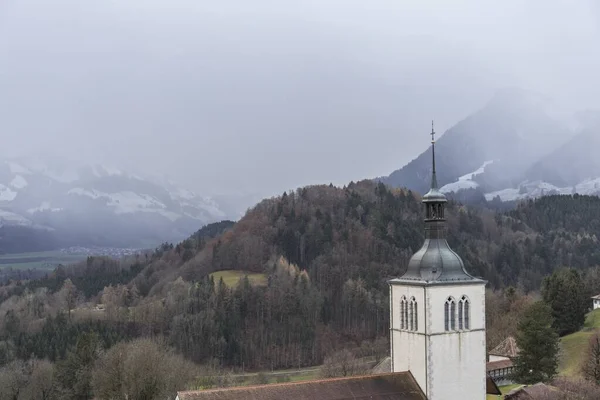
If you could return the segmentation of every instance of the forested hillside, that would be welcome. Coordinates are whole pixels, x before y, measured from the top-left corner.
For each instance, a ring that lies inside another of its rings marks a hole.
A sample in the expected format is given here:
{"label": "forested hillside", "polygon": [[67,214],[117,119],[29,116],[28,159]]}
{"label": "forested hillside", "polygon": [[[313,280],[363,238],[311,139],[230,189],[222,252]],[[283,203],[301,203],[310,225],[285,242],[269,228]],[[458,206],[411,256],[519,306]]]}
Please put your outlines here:
{"label": "forested hillside", "polygon": [[[58,386],[74,396],[79,389],[70,387],[65,368],[92,368],[102,351],[83,359],[77,355],[77,346],[90,345],[107,348],[120,341],[149,336],[162,339],[184,357],[199,364],[256,369],[276,369],[320,364],[326,355],[342,347],[354,346],[374,352],[382,345],[378,338],[387,337],[389,328],[388,279],[399,276],[423,240],[422,206],[416,194],[365,181],[338,188],[331,186],[308,187],[260,202],[237,223],[225,222],[207,226],[179,244],[165,243],[154,251],[119,261],[93,257],[78,265],[60,267],[40,280],[11,281],[0,288],[0,366],[18,359],[46,359],[56,363]],[[520,205],[516,210],[500,214],[449,203],[447,212],[450,244],[463,258],[469,272],[489,280],[491,288],[517,287],[523,292],[539,290],[542,278],[558,267],[571,266],[583,271],[588,293],[600,291],[600,261],[597,241],[600,201],[597,197],[577,196],[551,196]],[[490,302],[488,323],[490,346],[513,328],[497,315],[509,313],[511,301]],[[212,272],[234,270],[264,274],[265,279],[251,282],[247,278],[232,286],[213,278]]]}

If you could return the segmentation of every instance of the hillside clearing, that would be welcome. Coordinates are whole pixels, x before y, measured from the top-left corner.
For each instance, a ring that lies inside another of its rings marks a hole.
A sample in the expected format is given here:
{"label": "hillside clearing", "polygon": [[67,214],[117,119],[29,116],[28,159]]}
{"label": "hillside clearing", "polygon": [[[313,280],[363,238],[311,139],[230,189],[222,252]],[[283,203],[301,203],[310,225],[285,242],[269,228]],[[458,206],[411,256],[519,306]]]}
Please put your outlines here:
{"label": "hillside clearing", "polygon": [[512,384],[514,385],[500,386],[499,388],[502,394],[502,396],[494,395],[486,395],[486,400],[495,400],[499,399],[504,398],[504,395],[508,394],[510,391],[514,389],[523,386],[519,384]]}
{"label": "hillside clearing", "polygon": [[559,365],[559,374],[564,376],[571,377],[577,376],[579,372],[580,363],[583,358],[590,338],[596,329],[600,328],[600,308],[587,314],[584,328],[580,331],[563,337],[560,344],[561,350],[561,359]]}
{"label": "hillside clearing", "polygon": [[234,270],[222,270],[210,274],[210,276],[214,278],[215,282],[217,282],[222,278],[225,284],[229,287],[233,287],[237,286],[241,278],[247,276],[251,284],[256,286],[267,285],[267,278],[265,274],[261,273],[254,273],[246,271]]}

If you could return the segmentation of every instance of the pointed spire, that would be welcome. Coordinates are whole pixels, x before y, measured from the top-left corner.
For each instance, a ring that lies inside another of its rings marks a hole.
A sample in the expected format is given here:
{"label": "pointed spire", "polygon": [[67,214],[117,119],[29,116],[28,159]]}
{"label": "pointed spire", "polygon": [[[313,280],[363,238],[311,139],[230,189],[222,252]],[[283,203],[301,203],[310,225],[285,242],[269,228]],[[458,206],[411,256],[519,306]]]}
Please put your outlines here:
{"label": "pointed spire", "polygon": [[434,121],[432,120],[431,142],[432,148],[432,174],[431,185],[431,189],[436,189],[438,188],[436,175],[435,156],[435,136],[434,125]]}

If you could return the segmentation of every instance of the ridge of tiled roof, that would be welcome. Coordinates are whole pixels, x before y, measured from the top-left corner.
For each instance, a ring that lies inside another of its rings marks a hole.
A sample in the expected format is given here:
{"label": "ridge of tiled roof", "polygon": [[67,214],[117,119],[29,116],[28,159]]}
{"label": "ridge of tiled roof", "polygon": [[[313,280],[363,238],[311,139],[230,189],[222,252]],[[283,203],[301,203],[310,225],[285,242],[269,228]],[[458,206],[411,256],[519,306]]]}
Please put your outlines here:
{"label": "ridge of tiled roof", "polygon": [[335,400],[358,399],[387,400],[427,400],[410,371],[394,373],[337,378],[298,382],[261,385],[179,392],[178,400],[277,400],[287,398],[301,400]]}
{"label": "ridge of tiled roof", "polygon": [[498,345],[494,349],[489,352],[490,355],[512,358],[516,357],[519,351],[516,341],[513,336],[509,336]]}

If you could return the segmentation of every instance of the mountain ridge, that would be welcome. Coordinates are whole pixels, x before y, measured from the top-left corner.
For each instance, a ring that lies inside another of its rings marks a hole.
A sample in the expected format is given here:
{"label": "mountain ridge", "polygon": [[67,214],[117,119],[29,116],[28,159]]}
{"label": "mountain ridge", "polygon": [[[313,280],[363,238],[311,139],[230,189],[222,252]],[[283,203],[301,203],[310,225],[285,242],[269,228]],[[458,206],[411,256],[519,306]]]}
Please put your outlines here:
{"label": "mountain ridge", "polygon": [[[15,227],[47,232],[39,235],[46,236],[50,247],[58,243],[63,246],[86,245],[131,247],[153,245],[163,242],[181,240],[205,224],[230,218],[211,197],[198,195],[191,191],[163,180],[144,177],[100,164],[78,165],[61,160],[44,160],[39,158],[23,157],[0,160],[0,225],[9,230]],[[38,250],[40,246],[33,246],[28,251]]]}
{"label": "mountain ridge", "polygon": [[[589,111],[569,116],[565,113],[558,113],[552,100],[534,93],[518,89],[505,89],[496,93],[484,107],[452,126],[436,142],[436,159],[438,179],[441,191],[456,198],[508,202],[537,197],[547,194],[600,194],[597,187],[600,182],[600,166],[593,153],[600,141],[595,134],[600,128],[598,113]],[[431,171],[431,147],[404,166],[379,180],[394,187],[405,187],[423,194],[428,188],[428,177]]]}

